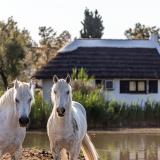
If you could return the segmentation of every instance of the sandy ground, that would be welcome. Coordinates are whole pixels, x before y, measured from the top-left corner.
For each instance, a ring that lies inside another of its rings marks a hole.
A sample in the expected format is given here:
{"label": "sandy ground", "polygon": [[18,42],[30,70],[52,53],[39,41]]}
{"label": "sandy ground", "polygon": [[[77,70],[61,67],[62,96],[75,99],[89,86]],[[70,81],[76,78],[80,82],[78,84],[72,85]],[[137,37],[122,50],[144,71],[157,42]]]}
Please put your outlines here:
{"label": "sandy ground", "polygon": [[[36,149],[32,148],[34,149],[24,148],[26,149],[23,149],[22,155],[22,159],[20,160],[53,160],[53,158],[51,154],[51,153],[48,152],[44,150],[40,150]],[[11,160],[11,156],[9,154],[5,154],[1,159],[0,157],[0,160]],[[83,156],[80,156],[79,160],[85,160]]]}

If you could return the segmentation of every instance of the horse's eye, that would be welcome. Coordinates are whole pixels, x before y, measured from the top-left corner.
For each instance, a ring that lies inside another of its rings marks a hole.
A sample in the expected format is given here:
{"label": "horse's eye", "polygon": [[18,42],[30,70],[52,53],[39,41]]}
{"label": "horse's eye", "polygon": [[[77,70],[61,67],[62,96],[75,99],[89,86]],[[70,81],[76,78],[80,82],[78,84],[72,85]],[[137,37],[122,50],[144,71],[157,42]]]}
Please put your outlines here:
{"label": "horse's eye", "polygon": [[31,98],[28,100],[30,104],[31,101],[33,99]]}
{"label": "horse's eye", "polygon": [[67,91],[67,94],[69,94],[69,91]]}
{"label": "horse's eye", "polygon": [[16,103],[19,103],[19,100],[17,98],[15,99]]}

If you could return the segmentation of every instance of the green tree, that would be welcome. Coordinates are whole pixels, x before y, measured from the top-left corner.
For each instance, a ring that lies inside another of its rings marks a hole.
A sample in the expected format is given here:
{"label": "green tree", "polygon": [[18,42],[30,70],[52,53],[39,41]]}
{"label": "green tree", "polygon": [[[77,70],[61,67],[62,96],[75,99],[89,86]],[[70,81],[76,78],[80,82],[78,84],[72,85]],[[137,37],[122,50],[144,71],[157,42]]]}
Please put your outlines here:
{"label": "green tree", "polygon": [[99,14],[97,10],[96,10],[93,12],[88,10],[90,9],[86,8],[84,12],[84,18],[83,22],[81,22],[83,26],[83,28],[84,29],[80,30],[80,37],[83,38],[100,38],[102,37],[104,28],[102,18]]}
{"label": "green tree", "polygon": [[136,23],[134,27],[135,28],[129,28],[129,29],[124,32],[126,33],[124,33],[127,38],[130,39],[149,39],[152,33],[155,33],[159,35],[159,28],[155,27],[157,26],[149,27],[151,26],[146,26],[140,23]]}
{"label": "green tree", "polygon": [[32,41],[28,31],[24,29],[21,31],[22,30],[18,29],[17,22],[14,21],[12,17],[9,17],[6,23],[2,21],[0,21],[0,74],[3,84],[4,88],[6,89],[8,85],[8,81],[15,79],[20,73],[21,70],[25,68],[25,66],[22,60],[26,57],[25,56],[29,49],[32,43]]}
{"label": "green tree", "polygon": [[49,60],[50,54],[50,52],[52,48],[52,44],[55,39],[56,33],[51,27],[42,26],[43,27],[39,27],[39,35],[41,36],[40,43],[40,44],[43,49],[44,53],[43,58],[46,64]]}
{"label": "green tree", "polygon": [[71,37],[70,33],[67,31],[63,31],[59,36],[51,27],[41,26],[43,27],[39,27],[39,32],[40,38],[41,38],[39,42],[40,46],[39,47],[37,46],[33,49],[32,56],[30,56],[34,62],[34,68],[40,69],[38,68],[40,68],[47,63],[51,58],[55,57],[58,52],[58,50],[64,46],[64,45],[70,41]]}

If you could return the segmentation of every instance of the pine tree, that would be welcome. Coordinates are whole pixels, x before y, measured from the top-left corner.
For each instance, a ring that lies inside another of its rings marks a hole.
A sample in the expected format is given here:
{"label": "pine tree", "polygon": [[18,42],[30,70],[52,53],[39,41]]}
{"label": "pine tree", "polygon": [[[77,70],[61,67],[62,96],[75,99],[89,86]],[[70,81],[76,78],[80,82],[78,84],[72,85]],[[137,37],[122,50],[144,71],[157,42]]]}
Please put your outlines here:
{"label": "pine tree", "polygon": [[102,37],[104,28],[102,18],[99,14],[97,10],[96,10],[93,12],[86,8],[84,12],[84,15],[85,17],[83,22],[81,22],[83,26],[83,28],[80,32],[80,37],[83,38],[100,38]]}

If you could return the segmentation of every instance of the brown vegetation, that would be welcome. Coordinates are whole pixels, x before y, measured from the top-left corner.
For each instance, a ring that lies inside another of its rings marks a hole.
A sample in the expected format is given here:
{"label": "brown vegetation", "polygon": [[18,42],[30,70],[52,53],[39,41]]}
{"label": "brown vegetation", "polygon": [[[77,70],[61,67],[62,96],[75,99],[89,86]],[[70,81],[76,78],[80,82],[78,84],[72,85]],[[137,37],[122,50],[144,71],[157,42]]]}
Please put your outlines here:
{"label": "brown vegetation", "polygon": [[[24,150],[23,148],[22,155],[22,159],[20,160],[52,160],[53,158],[52,154],[50,152],[43,150],[41,150],[33,148],[34,149],[25,148]],[[1,159],[0,157],[0,160],[11,160],[11,156],[9,154],[5,154]],[[82,156],[80,156],[79,160],[84,160],[84,157]]]}

